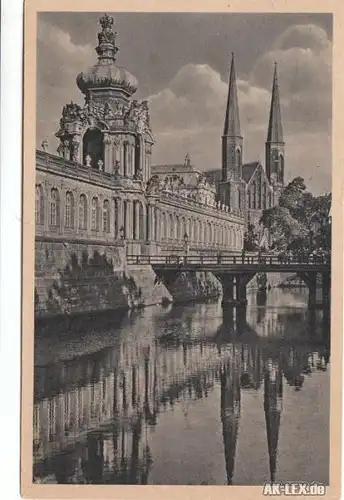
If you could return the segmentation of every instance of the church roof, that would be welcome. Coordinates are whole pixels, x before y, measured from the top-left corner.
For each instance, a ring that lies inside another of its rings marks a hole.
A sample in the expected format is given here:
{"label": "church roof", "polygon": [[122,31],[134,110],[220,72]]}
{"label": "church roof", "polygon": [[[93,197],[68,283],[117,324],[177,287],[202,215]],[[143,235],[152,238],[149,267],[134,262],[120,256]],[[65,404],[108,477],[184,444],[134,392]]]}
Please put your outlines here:
{"label": "church roof", "polygon": [[277,65],[275,62],[275,66],[273,79],[272,94],[270,112],[268,130],[267,138],[267,142],[278,143],[283,143],[283,134],[282,123],[280,102],[279,93],[279,88],[277,74]]}
{"label": "church roof", "polygon": [[180,173],[193,172],[195,171],[193,166],[191,165],[179,164],[159,164],[155,165],[152,165],[151,170],[153,174],[156,173],[167,173],[165,174],[172,173]]}
{"label": "church roof", "polygon": [[257,161],[248,163],[242,165],[242,177],[245,182],[248,183],[252,177],[256,169],[260,163],[259,161]]}
{"label": "church roof", "polygon": [[211,170],[204,172],[205,175],[208,180],[208,181],[212,182],[217,185],[218,184],[222,181],[222,171],[221,169],[217,169],[215,170]]}
{"label": "church roof", "polygon": [[236,77],[234,59],[234,55],[232,52],[232,56],[230,72],[228,87],[228,95],[227,100],[225,120],[224,127],[224,131],[223,135],[233,137],[241,137],[240,121],[239,114],[239,110],[237,92]]}

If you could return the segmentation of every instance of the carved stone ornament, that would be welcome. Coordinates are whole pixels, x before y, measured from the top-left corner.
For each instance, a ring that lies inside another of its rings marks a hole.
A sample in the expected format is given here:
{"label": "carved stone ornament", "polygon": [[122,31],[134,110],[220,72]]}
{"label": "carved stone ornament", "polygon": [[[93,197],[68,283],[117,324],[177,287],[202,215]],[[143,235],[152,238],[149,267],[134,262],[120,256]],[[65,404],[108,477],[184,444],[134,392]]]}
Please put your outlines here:
{"label": "carved stone ornament", "polygon": [[107,145],[111,145],[112,141],[111,137],[107,135],[105,135],[104,138],[104,144]]}
{"label": "carved stone ornament", "polygon": [[159,193],[161,190],[161,183],[158,176],[157,175],[153,175],[149,181],[148,181],[146,190],[147,194],[155,195]]}
{"label": "carved stone ornament", "polygon": [[97,163],[99,171],[103,171],[103,168],[104,164],[102,160],[100,158]]}
{"label": "carved stone ornament", "polygon": [[102,31],[98,34],[98,38],[99,44],[108,43],[115,44],[116,35],[112,30],[112,29],[114,22],[114,18],[106,14],[100,18],[99,22],[102,28]]}

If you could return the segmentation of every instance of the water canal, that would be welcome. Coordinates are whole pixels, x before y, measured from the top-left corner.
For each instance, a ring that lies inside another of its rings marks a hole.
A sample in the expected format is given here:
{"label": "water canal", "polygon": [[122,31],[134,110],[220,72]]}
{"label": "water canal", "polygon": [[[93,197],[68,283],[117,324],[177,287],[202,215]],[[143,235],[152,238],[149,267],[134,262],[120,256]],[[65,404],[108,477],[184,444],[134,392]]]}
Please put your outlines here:
{"label": "water canal", "polygon": [[321,311],[307,312],[307,291],[271,289],[265,297],[252,293],[245,313],[223,315],[220,303],[196,304],[164,308],[159,305],[134,312],[119,320],[75,334],[51,333],[35,339],[34,478],[35,482],[58,483],[208,485],[259,485],[271,479],[286,481],[316,481],[329,483],[329,393],[330,389],[329,326]]}

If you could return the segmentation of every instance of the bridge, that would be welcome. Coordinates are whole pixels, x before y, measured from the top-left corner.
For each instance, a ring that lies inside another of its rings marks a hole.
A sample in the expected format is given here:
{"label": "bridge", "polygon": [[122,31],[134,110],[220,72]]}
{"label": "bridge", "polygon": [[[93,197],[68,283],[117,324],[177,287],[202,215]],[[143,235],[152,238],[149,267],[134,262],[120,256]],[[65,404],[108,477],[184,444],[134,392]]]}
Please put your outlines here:
{"label": "bridge", "polygon": [[329,255],[314,255],[306,256],[278,255],[270,253],[239,253],[211,255],[189,255],[185,252],[185,255],[127,255],[127,265],[151,265],[159,280],[166,283],[175,280],[181,273],[192,272],[212,272],[221,283],[223,291],[222,303],[223,307],[247,304],[246,291],[247,283],[258,273],[295,273],[305,282],[309,290],[309,307],[316,307],[316,296],[317,274],[321,275],[324,308],[329,308],[331,260]]}

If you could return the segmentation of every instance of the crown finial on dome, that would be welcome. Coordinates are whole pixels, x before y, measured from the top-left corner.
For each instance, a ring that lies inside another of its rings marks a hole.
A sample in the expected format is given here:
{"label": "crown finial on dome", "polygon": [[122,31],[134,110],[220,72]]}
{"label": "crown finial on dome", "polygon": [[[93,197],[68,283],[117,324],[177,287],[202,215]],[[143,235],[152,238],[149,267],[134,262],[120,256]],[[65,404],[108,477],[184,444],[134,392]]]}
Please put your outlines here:
{"label": "crown finial on dome", "polygon": [[114,18],[106,13],[101,17],[99,19],[99,24],[102,26],[103,30],[110,28],[111,30],[113,23],[114,25]]}
{"label": "crown finial on dome", "polygon": [[99,23],[102,27],[102,31],[98,35],[98,40],[99,44],[96,51],[100,59],[111,59],[115,60],[115,56],[119,48],[116,45],[116,39],[117,33],[113,32],[114,18],[106,14],[99,18]]}

